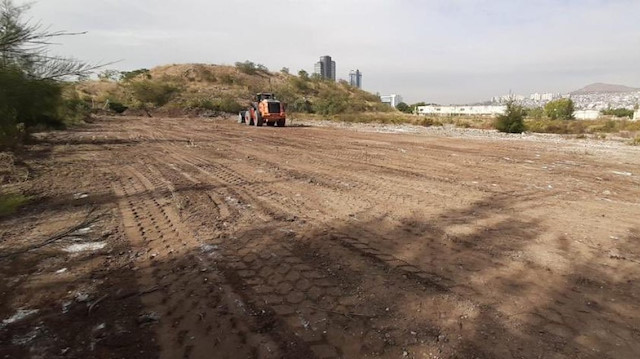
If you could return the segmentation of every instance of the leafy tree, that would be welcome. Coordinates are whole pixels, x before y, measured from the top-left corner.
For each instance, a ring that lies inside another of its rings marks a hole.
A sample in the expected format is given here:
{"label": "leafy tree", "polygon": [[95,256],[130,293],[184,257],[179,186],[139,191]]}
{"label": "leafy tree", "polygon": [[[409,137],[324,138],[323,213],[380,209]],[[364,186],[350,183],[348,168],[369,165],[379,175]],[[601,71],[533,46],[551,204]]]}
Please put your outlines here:
{"label": "leafy tree", "polygon": [[299,70],[298,75],[302,80],[309,80],[309,73],[304,70]]}
{"label": "leafy tree", "polygon": [[411,109],[409,105],[404,102],[401,102],[396,105],[396,109],[402,112],[407,113],[411,113]]}
{"label": "leafy tree", "polygon": [[525,109],[521,105],[517,105],[514,101],[511,100],[507,102],[507,108],[504,114],[498,116],[495,122],[495,128],[501,132],[510,133],[523,133],[526,129],[524,122],[524,118],[526,113]]}
{"label": "leafy tree", "polygon": [[570,99],[559,99],[550,102],[545,105],[544,110],[546,116],[553,120],[559,119],[564,120],[569,120],[574,119],[573,115],[575,110],[574,102]]}
{"label": "leafy tree", "polygon": [[284,74],[289,74],[290,72],[289,68],[285,67],[281,67],[283,68],[279,71]]}
{"label": "leafy tree", "polygon": [[79,34],[66,32],[52,32],[38,23],[34,24],[24,19],[25,12],[29,9],[29,5],[16,6],[11,0],[3,0],[0,4],[0,85],[0,147],[11,147],[20,143],[32,127],[44,126],[62,127],[67,116],[75,117],[76,112],[87,108],[86,104],[81,106],[79,98],[64,98],[64,87],[62,81],[73,76],[85,76],[98,67],[73,59],[49,55],[47,49],[53,39],[58,37]]}

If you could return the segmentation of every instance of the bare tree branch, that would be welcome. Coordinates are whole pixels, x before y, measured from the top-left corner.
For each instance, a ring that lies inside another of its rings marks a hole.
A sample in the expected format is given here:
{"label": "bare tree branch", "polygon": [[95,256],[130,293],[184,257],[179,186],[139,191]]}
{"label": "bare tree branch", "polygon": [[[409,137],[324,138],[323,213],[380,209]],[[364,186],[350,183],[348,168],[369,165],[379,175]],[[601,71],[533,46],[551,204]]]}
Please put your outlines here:
{"label": "bare tree branch", "polygon": [[87,76],[92,72],[109,64],[88,64],[77,59],[57,56],[49,56],[47,51],[49,46],[53,45],[52,39],[65,36],[73,36],[86,34],[86,32],[51,31],[48,27],[44,27],[39,23],[32,23],[28,20],[23,20],[23,14],[30,8],[30,4],[18,6],[14,4],[12,0],[1,0],[0,5],[0,67],[16,66],[32,77],[45,80],[61,80],[73,76]]}

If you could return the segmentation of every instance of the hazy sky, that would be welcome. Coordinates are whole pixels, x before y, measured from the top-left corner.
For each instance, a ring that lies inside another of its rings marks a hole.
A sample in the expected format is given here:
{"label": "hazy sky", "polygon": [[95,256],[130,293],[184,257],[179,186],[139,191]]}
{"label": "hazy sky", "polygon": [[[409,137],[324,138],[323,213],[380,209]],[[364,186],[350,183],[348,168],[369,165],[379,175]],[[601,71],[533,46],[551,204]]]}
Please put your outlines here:
{"label": "hazy sky", "polygon": [[[363,88],[372,92],[401,94],[407,102],[460,103],[482,101],[500,93],[567,92],[593,82],[605,82],[640,87],[640,0],[273,0],[40,0],[33,5],[28,15],[55,30],[88,31],[87,35],[59,39],[53,52],[95,62],[122,61],[110,67],[126,70],[172,63],[194,62],[224,64],[247,60],[263,64],[275,71],[285,66],[296,72],[301,68],[312,73],[314,64],[321,55],[331,55],[337,63],[337,77],[347,79],[349,70],[359,68],[363,73]],[[19,5],[25,0],[13,0]]]}

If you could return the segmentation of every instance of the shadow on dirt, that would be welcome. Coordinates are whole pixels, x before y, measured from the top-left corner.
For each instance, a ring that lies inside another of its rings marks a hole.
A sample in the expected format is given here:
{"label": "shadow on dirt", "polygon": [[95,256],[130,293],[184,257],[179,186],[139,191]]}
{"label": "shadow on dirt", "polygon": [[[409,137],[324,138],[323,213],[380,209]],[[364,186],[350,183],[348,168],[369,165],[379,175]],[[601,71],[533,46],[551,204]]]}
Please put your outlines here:
{"label": "shadow on dirt", "polygon": [[[170,340],[173,352],[186,357],[239,357],[284,358],[376,356],[418,355],[421,350],[433,350],[446,358],[635,358],[640,352],[640,309],[636,301],[640,294],[637,277],[638,229],[622,240],[617,252],[605,260],[595,257],[587,261],[573,261],[571,240],[559,238],[559,250],[572,266],[559,272],[539,264],[530,251],[546,231],[538,219],[522,218],[513,207],[519,198],[496,195],[460,210],[453,210],[433,218],[410,217],[393,220],[384,216],[366,222],[348,219],[310,229],[298,219],[261,223],[214,243],[202,239],[200,246],[153,258],[143,243],[136,248],[125,237],[122,228],[112,229],[108,221],[93,228],[86,241],[106,240],[107,248],[72,254],[61,251],[74,240],[64,239],[58,244],[0,261],[1,318],[6,320],[0,327],[0,355],[19,358],[29,355],[108,358],[114,357],[143,358],[158,356],[159,340]],[[47,198],[34,206],[62,211],[93,206],[112,209],[118,198],[112,194],[87,197],[79,206],[68,193],[57,198]],[[219,186],[202,185],[175,188],[180,194],[220,190]],[[40,310],[21,320],[8,321],[18,308]],[[151,193],[129,195],[134,201]],[[151,196],[171,197],[164,190]]]}

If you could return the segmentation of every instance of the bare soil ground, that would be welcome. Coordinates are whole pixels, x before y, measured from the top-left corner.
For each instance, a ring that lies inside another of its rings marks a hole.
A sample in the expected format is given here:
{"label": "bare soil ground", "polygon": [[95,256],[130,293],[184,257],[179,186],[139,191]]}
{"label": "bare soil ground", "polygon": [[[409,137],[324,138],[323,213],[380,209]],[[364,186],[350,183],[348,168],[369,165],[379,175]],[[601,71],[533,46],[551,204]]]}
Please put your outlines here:
{"label": "bare soil ground", "polygon": [[28,150],[24,163],[32,177],[21,185],[33,202],[0,223],[0,358],[362,358],[640,358],[640,148],[614,143],[569,141],[556,137],[498,136],[481,134],[388,131],[366,126],[349,129],[310,126],[253,128],[220,119],[104,118],[77,130],[47,134]]}

